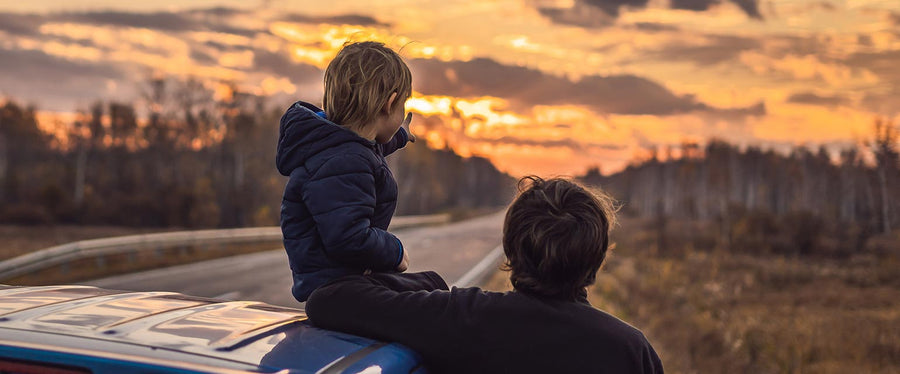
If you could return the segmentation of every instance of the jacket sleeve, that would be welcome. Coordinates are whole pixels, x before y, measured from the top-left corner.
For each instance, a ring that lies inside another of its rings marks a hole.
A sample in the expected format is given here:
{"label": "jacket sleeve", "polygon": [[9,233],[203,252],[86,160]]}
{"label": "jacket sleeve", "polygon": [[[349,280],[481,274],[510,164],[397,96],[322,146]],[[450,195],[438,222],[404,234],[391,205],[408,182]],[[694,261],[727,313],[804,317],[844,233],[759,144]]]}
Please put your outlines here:
{"label": "jacket sleeve", "polygon": [[380,147],[383,157],[391,154],[397,150],[402,148],[406,146],[409,140],[409,136],[405,129],[401,127],[394,135],[389,142],[382,144],[377,145]]}
{"label": "jacket sleeve", "polygon": [[329,259],[351,267],[376,271],[392,271],[402,259],[402,247],[398,238],[392,234],[371,225],[371,220],[374,215],[376,203],[374,173],[370,161],[361,155],[350,153],[335,156],[324,163],[311,177],[302,192],[302,199],[313,218],[326,255]]}
{"label": "jacket sleeve", "polygon": [[647,342],[644,351],[642,352],[643,360],[643,373],[654,374],[664,374],[664,370],[663,365],[661,361],[656,352],[649,342]]}
{"label": "jacket sleeve", "polygon": [[373,274],[368,276],[354,275],[339,278],[319,288],[313,292],[306,304],[306,312],[312,322],[319,327],[389,341],[399,342],[428,357],[441,356],[452,350],[457,339],[459,313],[455,306],[460,304],[459,296],[447,291],[446,283],[434,272],[419,273],[393,273]]}

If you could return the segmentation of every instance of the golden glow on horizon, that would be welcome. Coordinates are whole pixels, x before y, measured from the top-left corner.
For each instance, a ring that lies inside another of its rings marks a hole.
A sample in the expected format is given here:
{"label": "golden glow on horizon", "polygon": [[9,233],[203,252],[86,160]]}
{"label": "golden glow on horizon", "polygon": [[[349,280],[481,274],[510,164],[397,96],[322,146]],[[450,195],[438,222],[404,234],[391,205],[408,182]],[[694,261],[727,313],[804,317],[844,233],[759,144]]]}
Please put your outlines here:
{"label": "golden glow on horizon", "polygon": [[[748,119],[745,125],[707,118],[701,114],[685,114],[666,116],[634,115],[613,115],[601,116],[582,106],[565,105],[553,106],[544,105],[532,107],[530,113],[505,112],[506,101],[499,98],[462,99],[444,96],[415,95],[407,103],[407,110],[427,116],[440,117],[444,127],[428,130],[423,136],[430,146],[438,148],[449,146],[462,155],[487,157],[502,170],[517,175],[533,173],[582,173],[586,165],[602,164],[604,172],[618,171],[636,158],[650,154],[641,150],[650,145],[678,145],[687,141],[703,145],[706,139],[713,137],[740,144],[746,138],[780,143],[795,141],[797,134],[804,134],[806,141],[814,143],[831,143],[864,138],[870,130],[872,117],[859,111],[846,108],[833,109],[799,104],[769,104],[769,116]],[[414,121],[412,130],[419,135],[421,130]],[[595,144],[605,144],[612,147],[596,147]],[[680,158],[676,149],[672,155]],[[518,140],[529,141],[519,145]]]}
{"label": "golden glow on horizon", "polygon": [[218,61],[220,65],[230,68],[244,68],[244,69],[253,67],[254,57],[254,53],[248,50],[247,51],[223,53],[219,58]]}
{"label": "golden glow on horizon", "polygon": [[[383,4],[351,2],[316,5],[292,11],[313,17],[356,14],[373,17],[379,24],[367,25],[294,23],[282,21],[288,9],[253,9],[225,18],[222,23],[250,33],[216,32],[217,28],[177,31],[48,19],[32,36],[0,31],[2,49],[35,51],[84,66],[112,64],[138,79],[142,69],[161,74],[200,78],[220,100],[232,97],[234,88],[262,95],[284,94],[304,98],[320,96],[319,82],[291,81],[286,73],[261,72],[255,57],[265,51],[322,69],[347,40],[378,40],[399,51],[405,58],[458,61],[487,57],[501,64],[539,70],[541,74],[578,80],[585,76],[632,75],[650,80],[678,97],[691,97],[715,110],[666,115],[598,114],[587,107],[575,105],[540,105],[526,107],[510,98],[482,96],[464,97],[413,94],[406,108],[427,118],[412,130],[434,147],[450,146],[465,155],[482,155],[513,174],[552,171],[579,173],[588,166],[602,162],[605,171],[615,170],[647,146],[680,144],[685,139],[721,138],[737,143],[788,144],[850,144],[869,134],[876,113],[868,100],[898,91],[898,73],[890,71],[889,60],[855,64],[853,59],[900,50],[900,33],[892,16],[900,11],[900,4],[884,0],[853,0],[811,10],[811,5],[791,0],[774,0],[760,6],[764,20],[753,20],[733,2],[720,2],[704,12],[668,9],[667,2],[652,1],[646,8],[622,8],[618,18],[596,28],[557,24],[540,14],[529,0],[453,3],[435,1]],[[820,105],[789,103],[792,95],[808,92],[822,97]],[[110,80],[100,86],[111,96],[127,90],[132,82]],[[727,110],[746,108],[763,103],[767,112],[759,116],[743,116]],[[540,2],[544,6],[572,7],[575,0]],[[888,98],[879,105],[892,106]],[[188,15],[197,21],[206,16]]]}
{"label": "golden glow on horizon", "polygon": [[234,90],[232,86],[228,84],[223,83],[219,83],[214,86],[213,93],[213,99],[217,101],[222,101],[227,102],[232,100],[234,95]]}
{"label": "golden glow on horizon", "polygon": [[279,78],[267,77],[261,82],[259,95],[268,96],[280,93],[293,94],[297,91],[297,87],[291,83],[289,79],[283,77]]}
{"label": "golden glow on horizon", "polygon": [[474,118],[479,117],[483,119],[486,126],[490,127],[499,126],[512,127],[524,123],[529,120],[512,112],[500,111],[494,109],[506,107],[506,100],[492,97],[487,97],[472,101],[460,99],[456,104],[456,107],[464,117]]}
{"label": "golden glow on horizon", "polygon": [[753,136],[761,140],[784,142],[797,142],[797,134],[803,134],[803,142],[816,143],[828,143],[845,141],[849,140],[856,141],[867,138],[871,131],[874,117],[856,110],[845,108],[828,108],[816,106],[791,104],[770,105],[768,116],[751,120],[750,124],[753,130]]}
{"label": "golden glow on horizon", "polygon": [[458,60],[467,61],[473,57],[473,48],[468,45],[436,45],[402,36],[394,35],[388,30],[378,27],[368,27],[349,25],[312,25],[283,22],[273,22],[269,27],[270,32],[290,43],[289,49],[295,62],[307,63],[324,70],[329,62],[345,43],[353,41],[366,40],[378,41],[398,51],[407,58],[435,58],[444,61]]}
{"label": "golden glow on horizon", "polygon": [[446,96],[420,96],[416,92],[405,104],[406,111],[413,111],[425,115],[450,115],[453,104],[453,98]]}
{"label": "golden glow on horizon", "polygon": [[415,93],[406,103],[406,109],[425,115],[437,115],[450,116],[454,112],[458,112],[463,118],[480,120],[489,127],[502,126],[514,126],[527,122],[529,118],[517,114],[513,112],[498,110],[507,106],[506,100],[494,97],[485,97],[474,99],[464,99],[445,96],[431,96]]}

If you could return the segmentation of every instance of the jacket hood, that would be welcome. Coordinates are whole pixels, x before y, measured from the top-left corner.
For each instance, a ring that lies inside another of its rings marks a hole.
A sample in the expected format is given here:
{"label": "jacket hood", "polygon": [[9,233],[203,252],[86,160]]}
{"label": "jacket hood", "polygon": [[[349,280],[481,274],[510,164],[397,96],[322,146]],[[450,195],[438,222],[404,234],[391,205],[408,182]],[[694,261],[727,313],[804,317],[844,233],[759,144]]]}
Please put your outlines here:
{"label": "jacket hood", "polygon": [[316,112],[322,113],[320,108],[308,103],[298,101],[289,108],[282,117],[280,122],[279,137],[277,148],[276,163],[278,171],[285,176],[289,176],[293,170],[302,165],[313,156],[322,151],[344,143],[353,142],[361,143],[369,146],[373,143],[351,131],[340,126],[326,119]]}

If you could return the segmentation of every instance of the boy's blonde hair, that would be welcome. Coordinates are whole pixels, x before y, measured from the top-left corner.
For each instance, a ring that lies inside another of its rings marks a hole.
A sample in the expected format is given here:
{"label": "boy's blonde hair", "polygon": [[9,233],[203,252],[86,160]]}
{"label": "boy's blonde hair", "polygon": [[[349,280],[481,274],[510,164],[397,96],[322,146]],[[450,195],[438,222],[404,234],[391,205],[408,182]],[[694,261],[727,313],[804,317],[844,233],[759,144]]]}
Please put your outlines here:
{"label": "boy's blonde hair", "polygon": [[390,110],[402,109],[406,100],[411,96],[411,74],[406,64],[397,53],[379,42],[368,41],[345,44],[337,55],[326,68],[324,81],[325,87],[323,106],[328,119],[368,139],[374,139],[377,129],[369,125],[388,101],[392,93],[398,94]]}

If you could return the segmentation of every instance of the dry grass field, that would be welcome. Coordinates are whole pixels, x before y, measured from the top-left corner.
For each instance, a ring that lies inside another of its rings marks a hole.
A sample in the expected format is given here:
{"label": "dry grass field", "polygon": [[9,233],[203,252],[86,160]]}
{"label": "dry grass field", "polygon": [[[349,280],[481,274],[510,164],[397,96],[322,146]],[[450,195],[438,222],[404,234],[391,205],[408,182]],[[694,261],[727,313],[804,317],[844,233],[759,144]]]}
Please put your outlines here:
{"label": "dry grass field", "polygon": [[[900,251],[899,240],[886,239],[885,251],[852,255],[845,258],[742,253],[737,254],[724,250],[698,250],[682,237],[691,235],[689,224],[669,228],[670,252],[662,253],[656,249],[657,238],[650,222],[627,220],[612,234],[616,245],[590,294],[592,304],[619,317],[644,331],[661,356],[668,373],[900,373]],[[506,273],[498,272],[485,288],[494,290],[509,289]]]}

